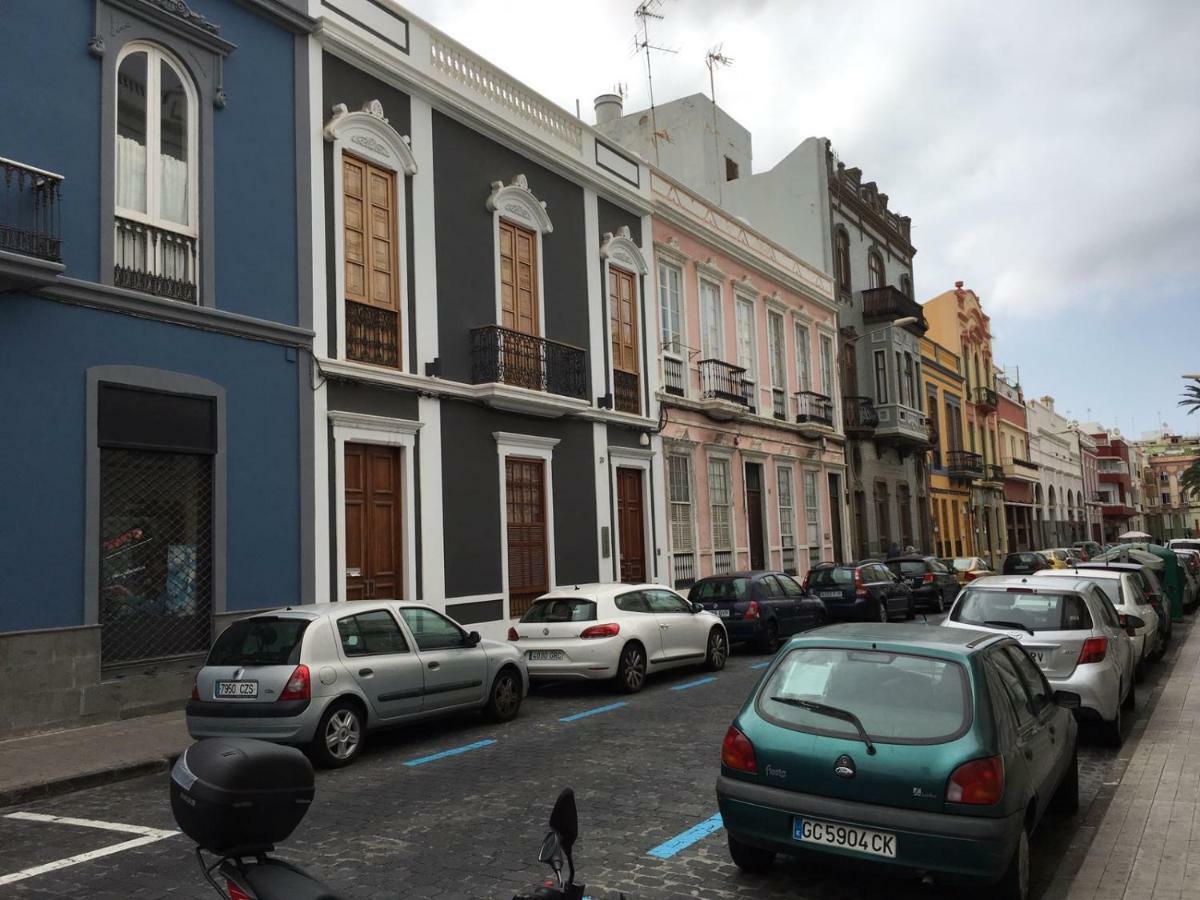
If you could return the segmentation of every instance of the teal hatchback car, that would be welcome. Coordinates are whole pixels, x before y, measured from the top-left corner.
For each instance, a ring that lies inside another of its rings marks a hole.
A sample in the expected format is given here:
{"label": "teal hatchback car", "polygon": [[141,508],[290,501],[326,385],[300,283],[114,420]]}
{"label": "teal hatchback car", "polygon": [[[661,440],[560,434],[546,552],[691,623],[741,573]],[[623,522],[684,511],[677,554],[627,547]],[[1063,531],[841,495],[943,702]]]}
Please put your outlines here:
{"label": "teal hatchback car", "polygon": [[995,633],[924,626],[865,624],[835,625],[792,639],[777,655],[725,735],[717,794],[732,859],[743,871],[764,872],[778,854],[820,854],[854,863],[876,862],[902,875],[987,885],[995,898],[1024,900],[1029,890],[1029,837],[1048,808],[1070,813],[1078,809],[1077,727],[1071,711],[1080,698],[1053,690],[1016,640]]}

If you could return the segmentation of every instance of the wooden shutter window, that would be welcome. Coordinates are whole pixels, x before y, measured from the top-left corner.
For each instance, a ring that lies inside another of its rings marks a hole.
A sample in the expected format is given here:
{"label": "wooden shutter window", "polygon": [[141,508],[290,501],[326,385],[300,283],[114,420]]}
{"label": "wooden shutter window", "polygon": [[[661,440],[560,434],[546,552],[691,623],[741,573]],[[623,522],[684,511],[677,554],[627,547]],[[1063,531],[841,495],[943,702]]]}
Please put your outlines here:
{"label": "wooden shutter window", "polygon": [[353,360],[396,367],[401,364],[400,337],[400,298],[397,235],[396,173],[380,168],[348,154],[342,154],[343,190],[344,277],[347,355]]}
{"label": "wooden shutter window", "polygon": [[634,374],[638,373],[637,330],[634,294],[634,279],[632,274],[613,267],[609,268],[610,308],[613,360],[614,368]]}
{"label": "wooden shutter window", "polygon": [[536,233],[500,219],[499,228],[502,327],[522,333],[535,336],[539,334]]}
{"label": "wooden shutter window", "polygon": [[510,614],[515,616],[524,613],[533,598],[549,589],[544,461],[511,457],[506,459],[506,502],[508,581],[510,597]]}

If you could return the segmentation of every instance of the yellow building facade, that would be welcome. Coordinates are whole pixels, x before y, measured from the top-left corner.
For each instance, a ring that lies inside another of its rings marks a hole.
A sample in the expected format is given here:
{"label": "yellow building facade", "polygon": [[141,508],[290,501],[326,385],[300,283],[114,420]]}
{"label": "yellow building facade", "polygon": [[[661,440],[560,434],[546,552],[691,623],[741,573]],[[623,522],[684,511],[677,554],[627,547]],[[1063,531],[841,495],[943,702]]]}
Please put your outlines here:
{"label": "yellow building facade", "polygon": [[929,453],[929,491],[932,522],[932,553],[940,557],[975,556],[974,536],[969,526],[968,508],[971,500],[970,485],[957,476],[951,477],[950,463],[954,452],[962,449],[965,442],[963,427],[964,379],[959,355],[925,335],[921,340],[923,387],[926,413],[932,447]]}

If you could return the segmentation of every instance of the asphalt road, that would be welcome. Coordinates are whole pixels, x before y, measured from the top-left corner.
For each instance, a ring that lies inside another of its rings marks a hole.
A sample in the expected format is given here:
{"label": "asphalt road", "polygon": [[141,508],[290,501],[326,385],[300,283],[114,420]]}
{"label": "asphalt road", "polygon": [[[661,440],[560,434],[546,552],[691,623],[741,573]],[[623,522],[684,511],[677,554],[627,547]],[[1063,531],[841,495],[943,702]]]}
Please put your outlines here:
{"label": "asphalt road", "polygon": [[[716,814],[713,785],[723,733],[758,676],[767,657],[737,651],[719,676],[689,670],[657,678],[635,697],[617,696],[604,686],[563,684],[541,687],[526,701],[518,720],[497,727],[472,714],[374,735],[362,759],[349,769],[319,773],[314,807],[279,855],[311,870],[349,898],[507,898],[545,877],[536,857],[551,805],[562,786],[576,788],[582,834],[576,852],[579,876],[595,899],[625,893],[633,900],[679,898],[894,898],[965,897],[965,892],[892,881],[859,867],[833,870],[781,861],[767,877],[744,876],[730,863],[720,828],[663,860],[648,853]],[[144,844],[4,884],[4,876],[131,840],[139,836],[69,823],[12,817],[12,813],[65,817],[162,830],[173,829],[166,777],[156,775],[0,811],[0,898],[202,898],[215,896],[202,879],[186,837],[145,834]],[[1056,900],[1072,870],[1079,865],[1125,763],[1117,752],[1104,748],[1085,730],[1080,747],[1082,812],[1070,818],[1048,818],[1035,836],[1032,861],[1035,896]],[[1174,659],[1170,653],[1139,688],[1139,715],[1131,730],[1140,731]],[[414,765],[414,760],[486,740],[480,748]],[[578,719],[573,715],[623,703]]]}

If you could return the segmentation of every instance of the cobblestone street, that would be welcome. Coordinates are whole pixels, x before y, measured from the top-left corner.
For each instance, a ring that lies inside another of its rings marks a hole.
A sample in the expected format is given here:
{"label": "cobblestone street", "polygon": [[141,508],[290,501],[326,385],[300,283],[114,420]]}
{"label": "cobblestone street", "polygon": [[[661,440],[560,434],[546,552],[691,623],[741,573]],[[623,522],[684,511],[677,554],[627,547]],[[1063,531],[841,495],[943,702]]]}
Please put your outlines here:
{"label": "cobblestone street", "polygon": [[[576,788],[582,834],[576,853],[580,876],[593,897],[671,898],[804,897],[838,900],[842,898],[928,896],[931,888],[884,879],[864,868],[829,870],[783,861],[766,878],[743,876],[730,862],[720,829],[662,860],[647,853],[716,813],[713,788],[722,733],[761,670],[765,658],[738,652],[715,680],[690,670],[653,680],[641,695],[615,698],[604,686],[552,685],[535,690],[516,721],[497,728],[472,715],[376,735],[362,761],[346,770],[319,773],[314,806],[291,840],[282,845],[280,856],[309,868],[348,896],[367,898],[505,898],[544,877],[535,859],[553,798],[564,785]],[[211,897],[184,837],[174,836],[2,886],[4,875],[115,844],[132,837],[64,823],[12,818],[14,811],[173,830],[165,776],[157,774],[0,812],[0,896],[118,898]],[[1033,859],[1034,897],[1060,897],[1084,857],[1129,756],[1103,748],[1085,728],[1080,747],[1081,812],[1073,818],[1049,817],[1035,837]],[[1139,736],[1188,632],[1181,632],[1163,664],[1153,668],[1139,690],[1139,714],[1128,740]],[[417,765],[405,765],[426,756],[486,740],[496,743]],[[616,708],[563,722],[576,714],[612,705]]]}

